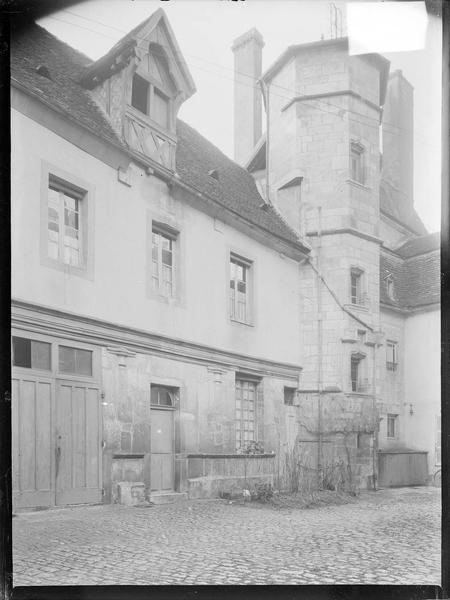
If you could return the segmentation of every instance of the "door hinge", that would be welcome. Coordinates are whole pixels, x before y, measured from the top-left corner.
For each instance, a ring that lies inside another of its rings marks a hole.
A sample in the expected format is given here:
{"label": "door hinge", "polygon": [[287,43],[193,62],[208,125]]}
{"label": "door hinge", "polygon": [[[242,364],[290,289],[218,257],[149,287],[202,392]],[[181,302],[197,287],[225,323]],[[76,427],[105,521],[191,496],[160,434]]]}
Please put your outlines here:
{"label": "door hinge", "polygon": [[103,390],[100,395],[101,399],[104,399],[105,397],[105,393]]}

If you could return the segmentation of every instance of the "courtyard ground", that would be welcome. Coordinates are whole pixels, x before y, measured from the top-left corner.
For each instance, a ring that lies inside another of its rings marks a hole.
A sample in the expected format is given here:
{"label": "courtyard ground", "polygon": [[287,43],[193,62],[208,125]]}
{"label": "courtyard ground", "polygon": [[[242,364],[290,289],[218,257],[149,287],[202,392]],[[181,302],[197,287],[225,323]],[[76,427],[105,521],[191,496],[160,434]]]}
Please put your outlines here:
{"label": "courtyard ground", "polygon": [[14,585],[209,584],[389,584],[440,585],[440,489],[430,487],[384,490],[363,493],[359,499],[349,504],[303,509],[276,509],[263,505],[244,505],[223,500],[189,501],[184,503],[137,508],[114,505],[67,508],[18,514],[13,520]]}

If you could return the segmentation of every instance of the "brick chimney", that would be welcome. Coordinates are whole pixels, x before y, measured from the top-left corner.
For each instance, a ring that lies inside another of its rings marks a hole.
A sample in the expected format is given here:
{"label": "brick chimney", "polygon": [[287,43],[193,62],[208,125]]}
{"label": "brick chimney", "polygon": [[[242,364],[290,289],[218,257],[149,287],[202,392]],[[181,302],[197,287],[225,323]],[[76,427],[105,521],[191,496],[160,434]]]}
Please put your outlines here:
{"label": "brick chimney", "polygon": [[382,179],[389,187],[393,197],[405,206],[413,207],[413,177],[414,173],[413,132],[413,87],[404,77],[401,70],[396,70],[390,75],[387,90],[382,123],[383,148]]}
{"label": "brick chimney", "polygon": [[262,68],[262,50],[264,43],[262,35],[254,28],[235,39],[232,48],[234,56],[234,158],[241,166],[248,160],[262,132],[262,106],[261,92],[256,80],[261,76]]}

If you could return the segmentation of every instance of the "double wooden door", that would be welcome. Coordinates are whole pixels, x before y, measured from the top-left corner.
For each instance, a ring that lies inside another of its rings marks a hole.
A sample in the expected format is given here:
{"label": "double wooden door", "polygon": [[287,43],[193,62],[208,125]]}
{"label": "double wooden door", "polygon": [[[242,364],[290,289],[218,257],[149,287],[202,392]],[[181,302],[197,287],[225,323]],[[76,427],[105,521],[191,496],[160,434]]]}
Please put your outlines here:
{"label": "double wooden door", "polygon": [[102,425],[99,389],[97,385],[85,382],[48,378],[19,373],[13,375],[12,416],[13,451],[12,456],[13,480],[13,499],[16,508],[100,502],[102,497],[101,472],[101,449]]}

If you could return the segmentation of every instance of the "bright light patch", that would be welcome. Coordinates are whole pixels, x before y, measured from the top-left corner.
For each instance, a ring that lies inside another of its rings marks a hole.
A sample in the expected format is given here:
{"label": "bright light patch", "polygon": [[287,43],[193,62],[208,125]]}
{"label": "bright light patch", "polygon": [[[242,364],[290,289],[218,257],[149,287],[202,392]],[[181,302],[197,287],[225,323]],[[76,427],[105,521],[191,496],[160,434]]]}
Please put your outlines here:
{"label": "bright light patch", "polygon": [[349,51],[351,55],[377,52],[379,53],[418,50],[424,48],[425,44],[427,24],[428,19],[424,2],[348,2],[347,7],[347,22],[349,42]]}

